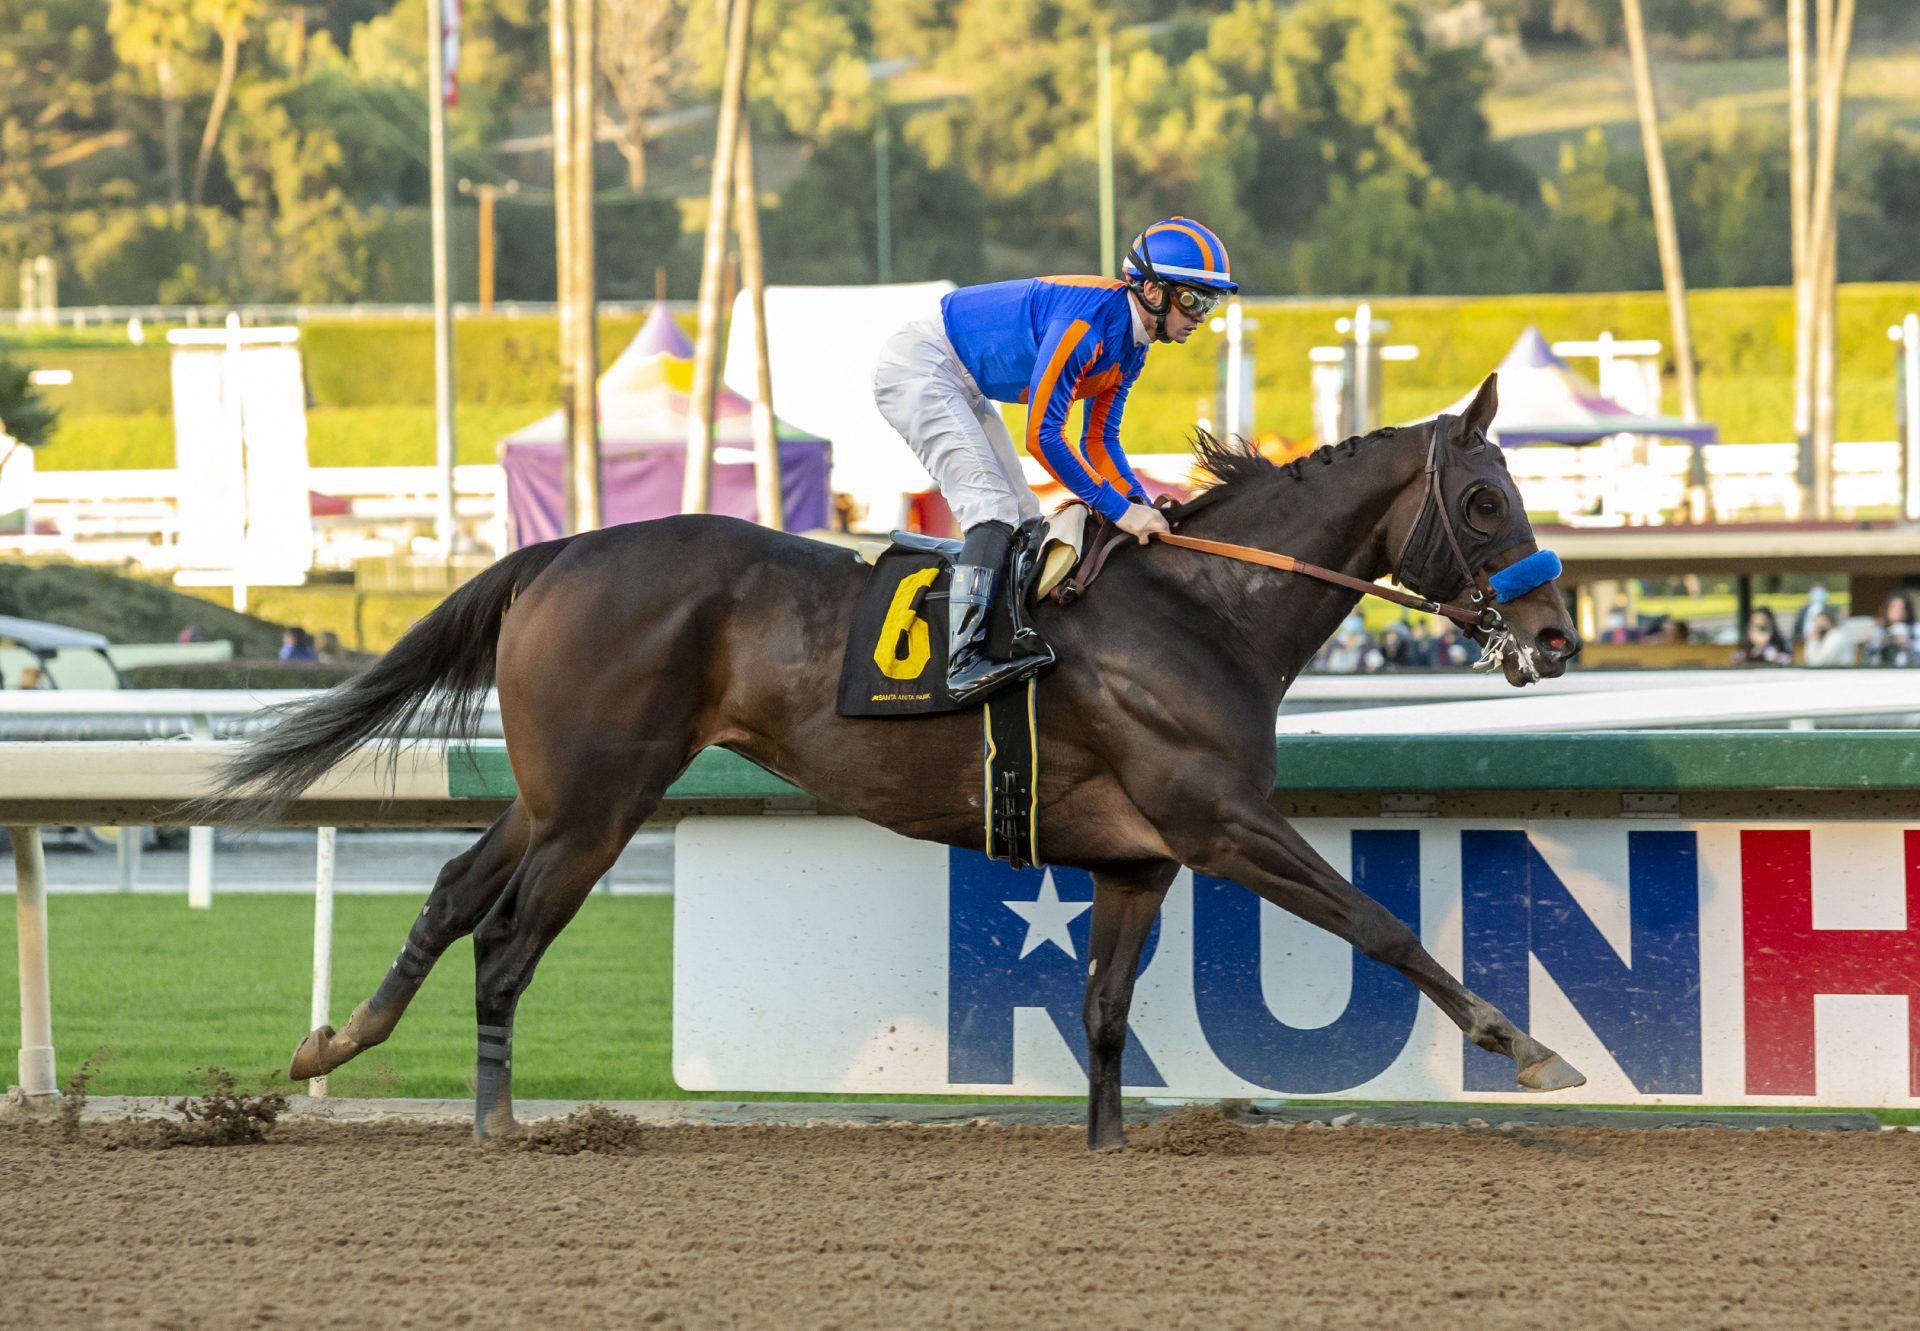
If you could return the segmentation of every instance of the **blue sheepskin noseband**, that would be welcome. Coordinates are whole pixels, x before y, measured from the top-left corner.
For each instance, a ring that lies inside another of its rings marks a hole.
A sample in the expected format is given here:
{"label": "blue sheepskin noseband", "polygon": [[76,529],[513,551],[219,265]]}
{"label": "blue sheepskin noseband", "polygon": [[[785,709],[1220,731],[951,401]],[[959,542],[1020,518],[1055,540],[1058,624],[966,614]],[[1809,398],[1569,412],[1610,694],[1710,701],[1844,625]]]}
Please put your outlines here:
{"label": "blue sheepskin noseband", "polygon": [[1560,576],[1563,567],[1559,558],[1552,550],[1539,550],[1489,576],[1489,581],[1497,602],[1504,603],[1512,601]]}

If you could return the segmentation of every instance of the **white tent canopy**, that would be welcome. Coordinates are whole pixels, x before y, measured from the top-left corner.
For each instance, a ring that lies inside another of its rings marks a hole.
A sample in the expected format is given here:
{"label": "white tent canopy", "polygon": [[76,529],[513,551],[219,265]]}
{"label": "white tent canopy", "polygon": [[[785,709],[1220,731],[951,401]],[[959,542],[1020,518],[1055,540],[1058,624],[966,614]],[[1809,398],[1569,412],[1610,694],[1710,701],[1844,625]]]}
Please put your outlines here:
{"label": "white tent canopy", "polygon": [[[944,281],[908,284],[829,287],[768,287],[765,294],[774,406],[779,416],[799,429],[833,441],[832,488],[865,501],[874,520],[889,524],[904,495],[933,489],[932,480],[875,406],[872,389],[873,369],[881,344],[908,321],[932,312],[954,283]],[[723,377],[726,386],[750,400],[756,395],[755,326],[750,292],[742,290],[734,303]]]}
{"label": "white tent canopy", "polygon": [[[1638,414],[1604,396],[1599,389],[1560,358],[1533,325],[1528,326],[1497,367],[1499,408],[1490,436],[1505,448],[1531,443],[1592,443],[1617,434],[1647,435],[1710,444],[1717,440],[1717,428],[1711,424],[1687,422],[1675,417]],[[1438,414],[1463,414],[1477,390],[1476,386]]]}

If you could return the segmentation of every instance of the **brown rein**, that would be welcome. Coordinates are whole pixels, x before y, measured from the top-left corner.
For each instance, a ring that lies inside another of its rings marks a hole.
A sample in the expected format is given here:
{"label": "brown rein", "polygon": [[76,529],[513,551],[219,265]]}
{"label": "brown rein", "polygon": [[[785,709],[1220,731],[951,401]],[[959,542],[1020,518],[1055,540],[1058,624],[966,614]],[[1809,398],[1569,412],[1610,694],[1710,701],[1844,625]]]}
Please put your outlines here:
{"label": "brown rein", "polygon": [[1426,599],[1288,556],[1246,546],[1169,533],[1154,533],[1153,539],[1162,543],[1284,571],[1297,573],[1383,599],[1402,606],[1445,617],[1465,627],[1484,627],[1480,612]]}
{"label": "brown rein", "polygon": [[[1468,609],[1390,588],[1289,556],[1253,547],[1164,532],[1151,534],[1157,542],[1309,577],[1450,620],[1466,628],[1493,635],[1503,630],[1503,620],[1485,575],[1473,571],[1444,512],[1438,489],[1441,431],[1437,426],[1430,436],[1425,467],[1423,506],[1435,506],[1445,535],[1478,608]],[[1068,605],[1083,595],[1115,549],[1135,538],[1114,528],[1051,594],[1059,604]],[[1223,492],[1212,488],[1181,504],[1162,497],[1156,503],[1170,523],[1180,520],[1212,502]]]}

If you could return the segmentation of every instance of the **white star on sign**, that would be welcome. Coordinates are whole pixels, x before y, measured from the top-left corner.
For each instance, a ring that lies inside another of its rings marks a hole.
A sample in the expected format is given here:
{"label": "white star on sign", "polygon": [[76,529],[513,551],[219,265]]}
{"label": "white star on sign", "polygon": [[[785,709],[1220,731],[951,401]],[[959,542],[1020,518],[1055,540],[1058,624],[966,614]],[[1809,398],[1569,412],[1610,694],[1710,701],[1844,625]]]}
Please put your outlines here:
{"label": "white star on sign", "polygon": [[1071,958],[1077,958],[1069,930],[1070,923],[1091,907],[1092,903],[1063,901],[1059,896],[1050,871],[1044,874],[1037,899],[1033,901],[1006,901],[1002,904],[1025,920],[1028,928],[1020,956],[1022,960],[1044,943],[1053,943]]}

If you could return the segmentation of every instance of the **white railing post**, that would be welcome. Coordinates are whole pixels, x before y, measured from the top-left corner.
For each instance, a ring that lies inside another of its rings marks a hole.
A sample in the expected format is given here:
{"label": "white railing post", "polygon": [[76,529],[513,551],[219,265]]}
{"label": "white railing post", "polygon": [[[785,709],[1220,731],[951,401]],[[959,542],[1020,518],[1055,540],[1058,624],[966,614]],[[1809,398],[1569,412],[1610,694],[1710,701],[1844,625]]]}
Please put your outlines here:
{"label": "white railing post", "polygon": [[[331,964],[336,838],[336,828],[320,826],[317,830],[317,854],[312,989],[310,1012],[311,1025],[315,1030],[327,1023],[330,1004]],[[323,1075],[308,1080],[309,1095],[318,1098],[327,1096],[327,1077]]]}
{"label": "white railing post", "polygon": [[123,826],[119,828],[116,848],[119,888],[123,892],[133,892],[137,887],[142,848],[141,844],[144,828]]}
{"label": "white railing post", "polygon": [[21,1023],[21,1043],[18,1056],[19,1086],[28,1099],[54,1097],[58,1092],[51,1023],[45,865],[38,827],[14,826],[10,832],[16,876],[17,904],[17,937]]}
{"label": "white railing post", "polygon": [[[188,830],[188,906],[194,909],[209,909],[212,903],[214,829],[210,827],[195,827]],[[212,737],[210,720],[207,714],[197,713],[191,717],[191,732],[195,741],[210,741]]]}

